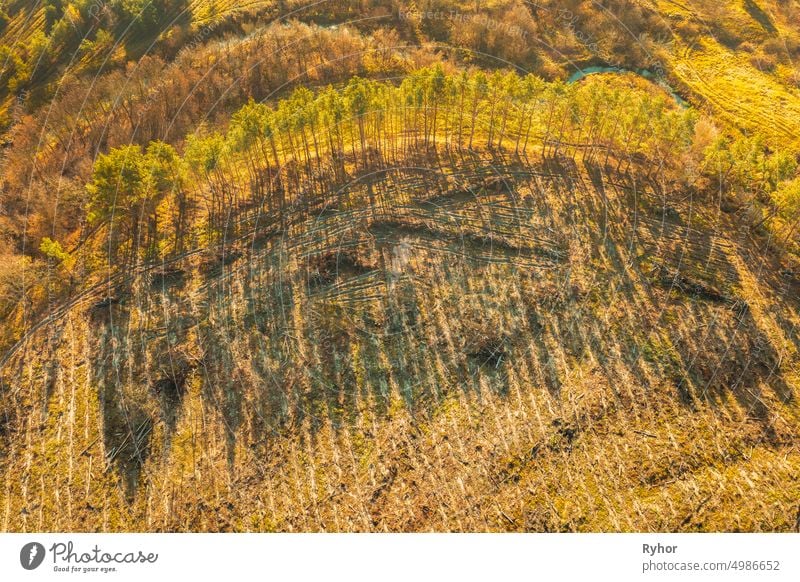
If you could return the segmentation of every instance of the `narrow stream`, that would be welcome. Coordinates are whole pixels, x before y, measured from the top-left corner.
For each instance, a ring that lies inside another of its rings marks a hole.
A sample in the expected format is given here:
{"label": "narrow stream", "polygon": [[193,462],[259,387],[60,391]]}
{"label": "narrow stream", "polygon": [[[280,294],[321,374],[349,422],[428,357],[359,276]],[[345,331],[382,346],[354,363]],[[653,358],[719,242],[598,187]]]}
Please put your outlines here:
{"label": "narrow stream", "polygon": [[604,73],[632,73],[656,84],[669,93],[678,105],[684,108],[688,108],[691,105],[685,100],[662,78],[658,76],[648,69],[633,70],[620,67],[606,66],[593,66],[575,71],[567,80],[567,84],[576,82],[591,74]]}

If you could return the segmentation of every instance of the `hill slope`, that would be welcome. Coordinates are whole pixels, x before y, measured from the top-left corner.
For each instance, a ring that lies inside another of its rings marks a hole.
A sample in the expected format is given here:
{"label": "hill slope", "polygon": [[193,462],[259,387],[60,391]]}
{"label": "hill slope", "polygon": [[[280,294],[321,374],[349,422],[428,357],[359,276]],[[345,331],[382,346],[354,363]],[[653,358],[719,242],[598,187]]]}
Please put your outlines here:
{"label": "hill slope", "polygon": [[[7,531],[785,531],[799,528],[800,344],[800,187],[793,7],[784,3],[672,1],[431,3],[168,2],[131,12],[136,3],[109,2],[96,15],[86,2],[8,3],[0,92],[7,105],[0,196],[0,529]],[[571,72],[594,66],[605,72],[566,82]]]}
{"label": "hill slope", "polygon": [[503,156],[428,153],[347,184],[346,199],[363,200],[371,188],[373,203],[344,209],[310,208],[283,238],[265,228],[227,249],[225,257],[192,257],[134,276],[113,289],[113,299],[71,310],[6,366],[6,412],[16,419],[5,459],[5,529],[158,530],[691,530],[791,529],[798,495],[797,411],[797,282],[766,278],[764,260],[724,214],[690,198],[666,201],[659,185],[570,160],[538,162]]}

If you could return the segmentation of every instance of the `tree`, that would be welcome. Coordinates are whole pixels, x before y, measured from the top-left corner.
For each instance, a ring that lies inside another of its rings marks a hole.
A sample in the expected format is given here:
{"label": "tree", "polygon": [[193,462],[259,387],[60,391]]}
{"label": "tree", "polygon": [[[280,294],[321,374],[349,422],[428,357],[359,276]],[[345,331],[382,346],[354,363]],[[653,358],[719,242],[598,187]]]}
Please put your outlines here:
{"label": "tree", "polygon": [[148,175],[143,152],[139,145],[130,145],[112,149],[108,154],[99,156],[94,165],[92,180],[86,187],[90,197],[88,212],[88,219],[90,223],[98,224],[109,223],[109,260],[114,262],[119,248],[125,241],[129,241],[129,260],[133,261],[137,256],[140,241],[140,225],[144,215],[149,211],[153,198],[152,193],[148,191]]}
{"label": "tree", "polygon": [[342,129],[342,124],[345,117],[345,106],[339,92],[332,87],[328,85],[319,97],[320,121],[326,132],[328,144],[334,163],[334,169],[337,181],[341,181],[344,177],[345,172],[344,161],[344,149]]}
{"label": "tree", "polygon": [[111,7],[113,12],[122,28],[132,27],[137,34],[143,35],[154,36],[161,33],[163,25],[185,13],[188,8],[187,0],[112,0]]}
{"label": "tree", "polygon": [[211,197],[201,196],[207,203],[207,208],[209,235],[213,236],[217,229],[219,219],[223,214],[223,208],[227,186],[225,177],[220,167],[226,147],[225,138],[217,132],[206,134],[202,126],[199,131],[188,136],[184,152],[184,160],[189,168],[194,173],[196,183],[201,185],[201,195],[206,193],[202,186],[206,183]]}
{"label": "tree", "polygon": [[800,225],[800,178],[796,178],[780,184],[773,195],[774,202],[777,209],[777,213],[780,217],[785,225],[784,243],[790,243],[794,237]]}
{"label": "tree", "polygon": [[248,103],[234,113],[230,122],[226,139],[228,146],[232,152],[244,154],[251,182],[251,189],[259,195],[263,188],[259,175],[259,166],[268,163],[268,159],[264,145],[264,137],[269,109],[265,104],[257,103],[250,99]]}
{"label": "tree", "polygon": [[143,156],[140,146],[136,145],[130,145],[112,149],[108,154],[99,156],[94,165],[92,180],[87,189],[90,195],[89,222],[98,222],[110,219],[114,213],[127,211],[138,202],[142,195],[144,181]]}
{"label": "tree", "polygon": [[431,124],[431,136],[435,147],[437,128],[437,122],[439,106],[439,102],[443,99],[445,92],[445,74],[441,64],[437,63],[433,68],[429,70],[426,76],[426,102],[432,105],[433,113]]}
{"label": "tree", "polygon": [[61,266],[68,272],[72,270],[75,262],[75,258],[71,256],[68,252],[64,250],[61,244],[57,241],[53,240],[48,237],[44,237],[41,242],[39,249],[42,253],[56,264]]}
{"label": "tree", "polygon": [[49,34],[51,32],[53,25],[62,18],[64,14],[64,4],[63,0],[44,0],[42,4],[44,9],[45,19],[45,32]]}
{"label": "tree", "polygon": [[148,236],[147,247],[151,255],[159,249],[164,234],[159,227],[159,212],[165,202],[172,218],[173,246],[177,253],[181,248],[187,219],[187,201],[184,188],[184,176],[182,160],[172,146],[160,141],[154,141],[148,145],[144,158],[145,182],[144,186],[149,201],[147,209],[148,215]]}
{"label": "tree", "polygon": [[366,168],[367,162],[367,149],[364,119],[368,111],[370,103],[369,88],[369,82],[357,76],[350,79],[344,91],[344,98],[347,109],[352,119],[357,121],[363,163]]}
{"label": "tree", "polygon": [[485,99],[488,92],[488,83],[486,75],[481,71],[472,76],[470,89],[472,94],[471,115],[472,120],[470,128],[469,144],[468,146],[470,150],[473,148],[473,143],[478,117],[480,103]]}

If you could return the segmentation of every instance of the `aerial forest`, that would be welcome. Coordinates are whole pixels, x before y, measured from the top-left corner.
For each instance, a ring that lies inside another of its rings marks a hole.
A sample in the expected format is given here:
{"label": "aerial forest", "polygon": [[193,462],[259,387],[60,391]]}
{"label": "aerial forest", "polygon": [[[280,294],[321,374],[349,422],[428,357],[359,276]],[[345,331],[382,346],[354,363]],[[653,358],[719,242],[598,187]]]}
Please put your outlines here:
{"label": "aerial forest", "polygon": [[2,0],[0,12],[0,530],[7,532],[423,532],[800,532],[800,26],[800,4],[775,0],[565,0],[362,0],[307,2],[300,0]]}

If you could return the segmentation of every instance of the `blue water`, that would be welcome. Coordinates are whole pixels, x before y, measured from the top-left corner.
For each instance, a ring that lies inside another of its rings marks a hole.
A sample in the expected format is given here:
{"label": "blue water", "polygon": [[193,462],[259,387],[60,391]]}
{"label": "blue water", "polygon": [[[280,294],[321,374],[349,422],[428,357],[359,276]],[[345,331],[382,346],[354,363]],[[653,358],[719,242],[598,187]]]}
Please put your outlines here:
{"label": "blue water", "polygon": [[578,81],[589,75],[599,73],[633,73],[657,84],[672,96],[676,103],[683,108],[689,108],[689,103],[682,98],[675,90],[662,79],[657,77],[652,71],[646,69],[634,70],[626,69],[621,67],[605,66],[593,66],[578,70],[568,78],[567,83],[573,83]]}

